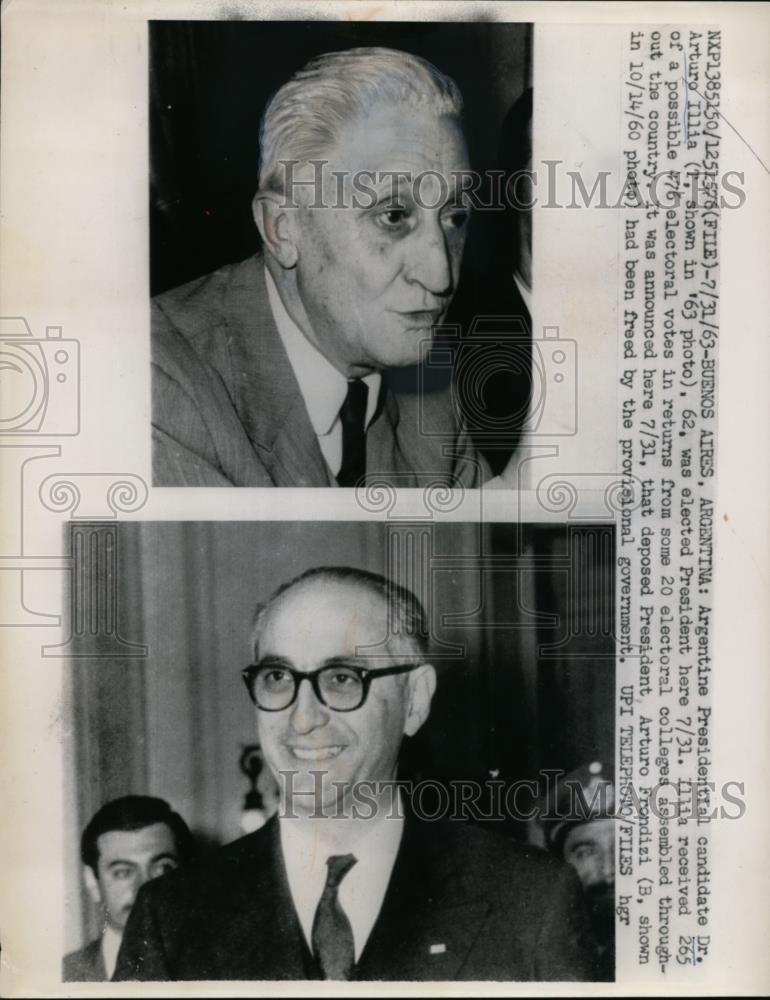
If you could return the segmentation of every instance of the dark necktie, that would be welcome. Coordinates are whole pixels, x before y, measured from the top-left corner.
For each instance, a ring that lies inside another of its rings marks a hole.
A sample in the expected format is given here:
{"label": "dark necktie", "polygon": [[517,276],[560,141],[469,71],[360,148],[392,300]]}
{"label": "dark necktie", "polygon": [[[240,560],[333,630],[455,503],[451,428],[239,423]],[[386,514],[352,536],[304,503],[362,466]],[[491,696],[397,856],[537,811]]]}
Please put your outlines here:
{"label": "dark necktie", "polygon": [[365,424],[368,395],[368,386],[360,379],[348,380],[348,387],[345,400],[339,412],[342,429],[342,464],[336,478],[340,487],[351,487],[356,485],[366,472],[366,429]]}
{"label": "dark necktie", "polygon": [[327,861],[328,872],[325,886],[317,907],[312,928],[311,941],[314,955],[318,961],[324,979],[333,980],[350,980],[355,961],[354,939],[350,923],[338,900],[338,888],[344,877],[358,861],[353,854],[330,856]]}

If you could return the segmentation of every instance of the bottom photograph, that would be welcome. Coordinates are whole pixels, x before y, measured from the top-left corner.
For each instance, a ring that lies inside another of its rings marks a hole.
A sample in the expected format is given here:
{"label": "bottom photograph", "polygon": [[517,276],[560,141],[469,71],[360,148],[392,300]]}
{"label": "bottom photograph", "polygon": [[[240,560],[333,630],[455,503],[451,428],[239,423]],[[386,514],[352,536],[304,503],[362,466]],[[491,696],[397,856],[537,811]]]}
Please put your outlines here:
{"label": "bottom photograph", "polygon": [[612,524],[263,522],[74,522],[67,527],[72,558],[65,679],[63,981],[358,980],[401,981],[614,981],[615,536]]}

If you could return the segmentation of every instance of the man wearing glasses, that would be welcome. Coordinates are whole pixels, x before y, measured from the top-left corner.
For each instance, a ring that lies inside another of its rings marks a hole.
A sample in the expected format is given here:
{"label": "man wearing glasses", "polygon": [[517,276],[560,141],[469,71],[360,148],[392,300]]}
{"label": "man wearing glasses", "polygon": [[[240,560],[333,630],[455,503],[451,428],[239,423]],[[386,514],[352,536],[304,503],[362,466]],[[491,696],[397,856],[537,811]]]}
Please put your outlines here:
{"label": "man wearing glasses", "polygon": [[427,658],[425,614],[415,595],[380,576],[349,568],[314,568],[279,589],[257,614],[253,636],[255,661],[243,674],[255,706],[261,749],[283,792],[279,815],[260,830],[229,845],[193,869],[144,888],[134,906],[119,958],[116,980],[302,980],[574,980],[591,978],[590,933],[575,874],[543,852],[521,847],[509,839],[452,821],[426,822],[405,814],[394,788],[402,739],[417,732],[428,716],[437,678]]}

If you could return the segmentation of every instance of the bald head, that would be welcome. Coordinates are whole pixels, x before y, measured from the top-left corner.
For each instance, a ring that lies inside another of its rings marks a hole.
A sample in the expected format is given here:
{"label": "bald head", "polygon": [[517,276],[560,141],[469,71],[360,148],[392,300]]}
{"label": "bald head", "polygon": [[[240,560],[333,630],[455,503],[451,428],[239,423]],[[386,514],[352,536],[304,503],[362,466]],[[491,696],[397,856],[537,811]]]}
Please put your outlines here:
{"label": "bald head", "polygon": [[288,592],[300,588],[320,597],[327,591],[332,595],[333,602],[347,603],[351,594],[369,595],[371,620],[382,624],[381,650],[371,649],[372,655],[396,652],[425,659],[428,652],[428,635],[426,615],[422,604],[411,591],[394,583],[381,575],[351,567],[324,566],[308,570],[277,588],[268,600],[256,609],[252,634],[252,648],[255,659],[259,658],[260,639],[268,613]]}

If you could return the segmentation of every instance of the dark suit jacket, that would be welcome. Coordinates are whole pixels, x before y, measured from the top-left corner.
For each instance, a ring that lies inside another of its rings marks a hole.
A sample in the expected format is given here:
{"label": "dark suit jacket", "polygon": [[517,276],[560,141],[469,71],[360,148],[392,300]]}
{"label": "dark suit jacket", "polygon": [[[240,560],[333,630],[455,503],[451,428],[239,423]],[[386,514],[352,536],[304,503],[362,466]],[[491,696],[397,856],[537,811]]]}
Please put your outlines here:
{"label": "dark suit jacket", "polygon": [[[455,822],[432,823],[408,820],[383,906],[355,970],[354,978],[365,980],[576,980],[592,978],[592,942],[580,889],[573,871],[537,848],[524,848],[505,837]],[[301,929],[288,887],[276,819],[256,833],[238,840],[197,865],[177,871],[142,887],[130,916],[118,960],[115,980],[295,980],[320,978]]]}
{"label": "dark suit jacket", "polygon": [[[158,486],[336,486],[324,461],[297,382],[271,314],[261,259],[253,257],[156,297],[152,310],[152,359],[153,485]],[[418,394],[395,391],[386,377],[382,407],[367,431],[367,472],[394,486],[415,487],[439,482],[451,486],[478,487],[490,474],[484,460],[477,455],[467,433],[459,431],[448,390]]]}
{"label": "dark suit jacket", "polygon": [[62,982],[106,982],[108,979],[101,949],[101,939],[98,938],[79,950],[69,953],[63,958]]}

